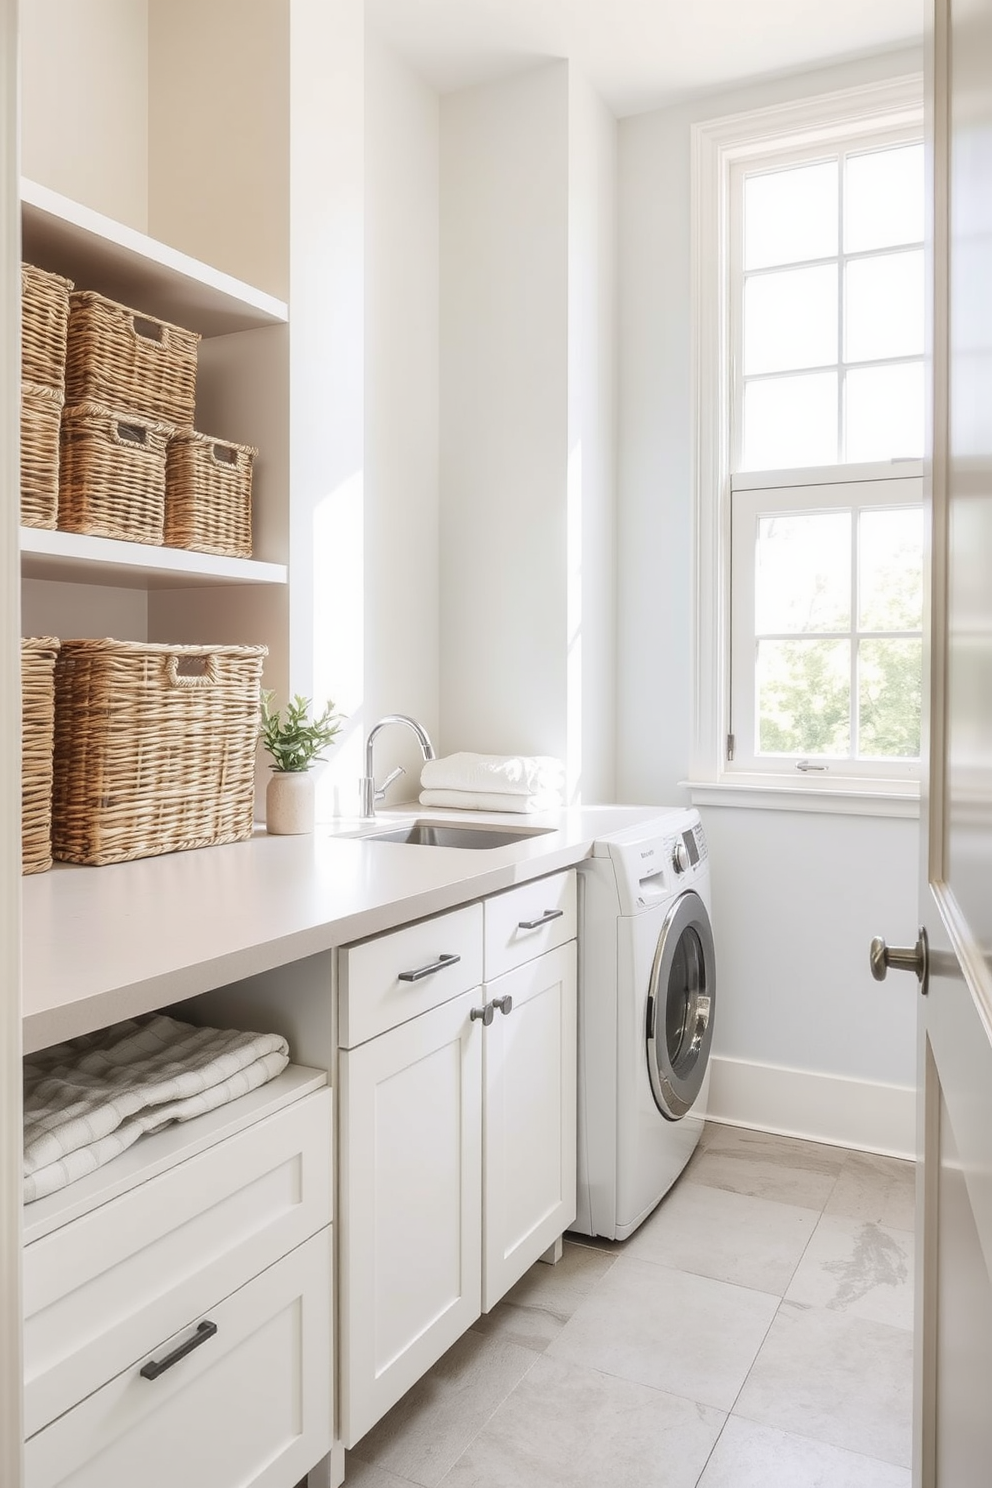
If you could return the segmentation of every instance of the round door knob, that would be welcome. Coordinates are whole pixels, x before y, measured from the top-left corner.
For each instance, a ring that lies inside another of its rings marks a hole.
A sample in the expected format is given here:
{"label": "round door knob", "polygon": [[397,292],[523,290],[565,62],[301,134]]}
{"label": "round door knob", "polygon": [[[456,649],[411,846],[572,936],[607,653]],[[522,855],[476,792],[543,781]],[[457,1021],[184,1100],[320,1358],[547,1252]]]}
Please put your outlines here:
{"label": "round door knob", "polygon": [[690,867],[690,861],[688,851],[684,843],[680,841],[674,847],[672,855],[672,861],[676,874],[684,873]]}
{"label": "round door knob", "polygon": [[492,1006],[499,1009],[502,1014],[507,1015],[511,1012],[513,1004],[512,996],[509,993],[499,998],[493,999]]}
{"label": "round door knob", "polygon": [[884,980],[889,969],[914,971],[924,995],[927,990],[929,963],[928,940],[925,928],[921,927],[914,947],[889,947],[882,937],[873,937],[870,947],[870,967],[873,977],[879,981]]}
{"label": "round door knob", "polygon": [[470,1021],[481,1020],[485,1028],[492,1024],[494,1016],[494,1004],[490,1001],[480,1008],[472,1008],[470,1012]]}

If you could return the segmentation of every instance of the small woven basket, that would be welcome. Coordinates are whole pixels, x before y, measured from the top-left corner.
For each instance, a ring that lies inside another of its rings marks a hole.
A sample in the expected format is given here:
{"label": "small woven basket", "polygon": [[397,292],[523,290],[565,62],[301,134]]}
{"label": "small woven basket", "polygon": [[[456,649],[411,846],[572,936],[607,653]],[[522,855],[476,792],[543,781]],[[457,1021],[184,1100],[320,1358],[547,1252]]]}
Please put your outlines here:
{"label": "small woven basket", "polygon": [[63,641],[55,673],[56,707],[52,836],[54,857],[81,864],[98,865],[246,839],[253,829],[254,777],[264,647],[159,645],[100,640]]}
{"label": "small woven basket", "polygon": [[252,548],[251,515],[251,490],[253,461],[258,452],[255,448],[224,441],[193,431],[183,431],[170,440],[166,460],[166,498],[164,540],[167,546],[234,557],[251,557]]}
{"label": "small woven basket", "polygon": [[66,399],[71,404],[90,401],[136,413],[181,428],[192,427],[195,402],[195,387],[199,334],[138,312],[90,291],[76,291],[71,294],[66,357]]}
{"label": "small woven basket", "polygon": [[22,730],[22,873],[27,874],[43,872],[52,866],[51,831],[53,765],[54,693],[53,677],[59,646],[57,638],[46,637],[21,639]]}
{"label": "small woven basket", "polygon": [[69,297],[74,285],[70,280],[23,262],[21,268],[21,333],[22,377],[25,381],[64,391]]}
{"label": "small woven basket", "polygon": [[84,534],[158,545],[163,541],[166,449],[172,426],[129,413],[121,414],[99,404],[85,403],[65,408],[61,429],[61,461],[58,506],[58,528]]}
{"label": "small woven basket", "polygon": [[60,423],[64,396],[57,388],[30,382],[22,382],[20,416],[20,500],[22,524],[33,527],[52,529],[56,528],[59,488],[60,440]]}

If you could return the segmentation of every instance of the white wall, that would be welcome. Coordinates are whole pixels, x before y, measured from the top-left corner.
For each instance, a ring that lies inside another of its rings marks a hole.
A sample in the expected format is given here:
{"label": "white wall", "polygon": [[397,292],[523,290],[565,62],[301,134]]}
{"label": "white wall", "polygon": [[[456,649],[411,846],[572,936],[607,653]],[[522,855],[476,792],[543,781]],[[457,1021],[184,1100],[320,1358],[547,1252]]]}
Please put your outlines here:
{"label": "white wall", "polygon": [[[438,492],[439,306],[439,101],[437,96],[367,24],[365,60],[365,689],[363,712],[365,731],[387,712],[411,714],[426,727],[439,752],[439,496]],[[399,763],[409,774],[389,790],[389,802],[417,797],[422,754],[410,730],[391,728],[378,737],[374,750],[377,779]]]}
{"label": "white wall", "polygon": [[568,422],[568,68],[554,62],[498,83],[446,95],[441,101],[441,725],[445,748],[566,755],[566,465]]}
{"label": "white wall", "polygon": [[567,527],[567,752],[569,799],[600,803],[615,797],[616,561],[616,217],[617,123],[586,81],[570,68],[569,81],[568,400]]}
{"label": "white wall", "polygon": [[[912,1103],[907,1094],[915,1079],[915,999],[907,985],[876,986],[866,970],[869,935],[915,939],[917,826],[909,821],[709,807],[702,811],[712,850],[715,929],[720,978],[713,1098],[720,1117],[888,1150],[913,1151]],[[619,182],[620,346],[618,700],[618,787],[620,800],[667,804],[686,801],[693,694],[690,647],[693,572],[690,275],[690,125],[694,122],[921,69],[921,55],[902,53],[736,91],[625,120],[620,125]],[[787,1070],[810,1072],[807,1080],[793,1081]]]}
{"label": "white wall", "polygon": [[22,168],[24,175],[139,230],[148,230],[148,8],[146,0],[30,0],[20,6],[22,77]]}

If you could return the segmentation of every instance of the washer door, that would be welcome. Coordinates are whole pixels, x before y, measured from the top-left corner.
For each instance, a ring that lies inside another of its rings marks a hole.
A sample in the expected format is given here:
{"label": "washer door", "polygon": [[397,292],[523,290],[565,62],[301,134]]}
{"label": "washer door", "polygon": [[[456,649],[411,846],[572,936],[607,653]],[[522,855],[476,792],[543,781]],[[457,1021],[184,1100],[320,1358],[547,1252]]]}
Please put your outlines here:
{"label": "washer door", "polygon": [[654,959],[647,1006],[647,1061],[653,1096],[660,1111],[668,1120],[679,1120],[690,1110],[702,1087],[712,1039],[715,986],[715,951],[708,913],[700,896],[690,889],[678,898],[664,921]]}

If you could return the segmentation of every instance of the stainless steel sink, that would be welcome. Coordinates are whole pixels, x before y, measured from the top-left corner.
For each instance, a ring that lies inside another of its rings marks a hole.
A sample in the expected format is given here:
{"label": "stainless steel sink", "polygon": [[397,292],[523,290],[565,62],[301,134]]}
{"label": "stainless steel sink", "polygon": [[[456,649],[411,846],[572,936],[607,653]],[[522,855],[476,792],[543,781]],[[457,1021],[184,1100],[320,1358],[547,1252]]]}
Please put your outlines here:
{"label": "stainless steel sink", "polygon": [[518,829],[440,822],[417,821],[381,831],[362,834],[362,840],[469,849],[490,849],[510,845],[553,830],[549,828],[534,828]]}

